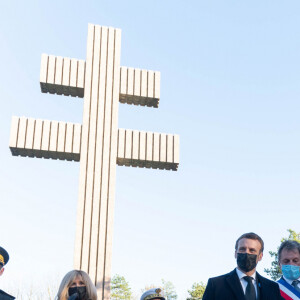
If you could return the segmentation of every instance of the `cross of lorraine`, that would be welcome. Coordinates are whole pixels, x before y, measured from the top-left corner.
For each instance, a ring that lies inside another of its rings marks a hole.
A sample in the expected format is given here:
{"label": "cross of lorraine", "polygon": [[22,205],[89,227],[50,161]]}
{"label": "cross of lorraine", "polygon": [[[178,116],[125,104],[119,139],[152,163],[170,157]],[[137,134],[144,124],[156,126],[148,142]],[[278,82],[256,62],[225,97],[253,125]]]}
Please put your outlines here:
{"label": "cross of lorraine", "polygon": [[151,107],[158,107],[160,96],[160,73],[156,71],[149,71],[141,69],[120,67],[121,29],[88,24],[87,50],[86,61],[43,54],[41,61],[40,80],[41,92],[46,93],[84,98],[83,117],[83,124],[74,124],[67,122],[43,120],[23,117],[13,117],[12,121],[9,145],[12,155],[67,160],[80,161],[79,196],[78,202],[74,262],[74,268],[83,270],[87,272],[97,287],[98,299],[110,299],[111,263],[116,165],[173,170],[177,170],[179,162],[179,135],[155,133],[132,130],[118,129],[118,102]]}

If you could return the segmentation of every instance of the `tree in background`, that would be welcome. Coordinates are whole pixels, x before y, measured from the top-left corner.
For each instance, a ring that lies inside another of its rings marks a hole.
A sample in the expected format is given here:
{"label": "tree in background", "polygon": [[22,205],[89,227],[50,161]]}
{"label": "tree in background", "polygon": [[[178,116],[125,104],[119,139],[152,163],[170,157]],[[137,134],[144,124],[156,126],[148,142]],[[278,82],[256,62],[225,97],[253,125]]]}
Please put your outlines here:
{"label": "tree in background", "polygon": [[[264,269],[264,270],[274,281],[278,280],[281,276],[282,275],[281,271],[279,267],[278,260],[278,256],[277,251],[278,253],[279,245],[276,252],[272,251],[269,251],[270,256],[274,259],[273,260],[271,264],[271,268],[267,269]],[[290,229],[288,229],[289,234],[288,238],[283,238],[281,239],[281,243],[288,240],[294,240],[300,243],[300,232],[298,233]]]}
{"label": "tree in background", "polygon": [[188,300],[195,300],[202,299],[204,292],[206,288],[206,285],[202,282],[198,283],[194,283],[192,286],[191,290],[188,290],[190,297],[186,299]]}
{"label": "tree in background", "polygon": [[166,299],[169,300],[176,300],[178,297],[176,292],[175,289],[174,284],[169,281],[165,281],[163,278],[162,281],[162,288],[165,294]]}
{"label": "tree in background", "polygon": [[111,300],[130,300],[132,297],[132,292],[128,282],[126,281],[124,277],[117,274],[113,276],[111,283]]}

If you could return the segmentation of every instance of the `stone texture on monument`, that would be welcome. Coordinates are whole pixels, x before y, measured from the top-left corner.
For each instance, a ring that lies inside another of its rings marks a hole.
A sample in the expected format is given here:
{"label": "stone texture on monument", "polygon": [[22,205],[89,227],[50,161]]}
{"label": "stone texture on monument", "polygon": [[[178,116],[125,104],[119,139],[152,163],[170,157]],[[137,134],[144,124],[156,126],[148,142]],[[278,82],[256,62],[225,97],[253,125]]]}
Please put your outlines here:
{"label": "stone texture on monument", "polygon": [[84,87],[85,65],[85,61],[72,58],[72,59],[65,57],[42,54],[40,77],[40,81],[41,89],[42,93],[46,93],[69,96],[83,98],[84,94]]}
{"label": "stone texture on monument", "polygon": [[[118,134],[118,143],[117,164],[126,166],[141,167],[162,169],[171,170],[177,170],[179,162],[178,148],[179,140],[179,135],[168,135],[164,134],[131,130],[119,129]],[[167,137],[169,142],[167,144]]]}
{"label": "stone texture on monument", "polygon": [[22,118],[13,117],[12,121],[10,139],[10,147],[11,151],[14,156],[21,156],[50,158],[54,159],[79,161],[80,157],[81,133],[81,124],[76,124],[54,121],[43,120],[21,117]]}
{"label": "stone texture on monument", "polygon": [[153,107],[158,107],[159,103],[160,93],[160,72],[158,72],[129,68],[125,67],[121,67],[120,74],[121,77],[120,82],[120,102],[123,103]]}
{"label": "stone texture on monument", "polygon": [[[40,79],[41,90],[43,93],[47,93],[84,98],[85,67],[85,61],[44,54],[42,54],[41,64]],[[160,72],[156,71],[150,71],[124,67],[120,67],[120,94],[119,101],[123,103],[153,107],[158,107],[160,95]]]}
{"label": "stone texture on monument", "polygon": [[86,61],[43,54],[41,61],[40,80],[41,92],[76,97],[84,97],[83,108],[83,124],[74,124],[66,122],[35,119],[20,117],[13,117],[12,122],[9,146],[13,155],[80,161],[79,197],[78,202],[74,259],[74,267],[88,272],[97,287],[98,299],[110,299],[111,263],[116,165],[164,169],[169,170],[177,170],[179,162],[179,135],[147,132],[134,130],[118,129],[118,102],[153,107],[158,107],[160,96],[160,73],[156,71],[150,71],[120,66],[121,30],[112,28],[89,24],[88,28],[87,51]]}
{"label": "stone texture on monument", "polygon": [[69,96],[84,98],[84,90],[85,68],[85,61],[81,60],[59,57],[61,56],[57,56],[42,54],[41,62],[40,77],[40,81],[41,91],[44,93],[48,93]]}
{"label": "stone texture on monument", "polygon": [[[64,160],[69,160],[80,161],[81,132],[81,125],[77,124],[54,121],[42,120],[37,120],[30,118],[20,117],[22,118],[13,117],[11,129],[11,136],[10,147],[13,155],[18,156],[39,157]],[[171,170],[177,170],[179,162],[179,156],[175,154],[178,147],[174,146],[179,138],[178,135],[170,135],[132,130],[119,129],[117,141],[117,156],[116,163],[121,166],[144,167]],[[166,142],[169,136],[169,143]]]}

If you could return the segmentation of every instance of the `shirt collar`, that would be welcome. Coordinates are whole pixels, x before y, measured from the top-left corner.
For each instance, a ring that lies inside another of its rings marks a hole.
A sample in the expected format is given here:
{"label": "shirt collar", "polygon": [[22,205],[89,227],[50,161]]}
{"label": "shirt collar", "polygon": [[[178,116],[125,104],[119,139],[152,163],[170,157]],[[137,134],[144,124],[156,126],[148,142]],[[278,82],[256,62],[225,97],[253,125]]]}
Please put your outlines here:
{"label": "shirt collar", "polygon": [[[283,277],[284,279],[288,284],[292,285],[292,284],[294,280],[287,279],[284,275]],[[299,277],[298,280],[300,280]]]}
{"label": "shirt collar", "polygon": [[[249,276],[247,275],[237,268],[236,267],[236,271],[238,276],[240,280],[244,278],[242,277]],[[254,280],[255,282],[256,278],[256,271],[249,277],[252,277]]]}

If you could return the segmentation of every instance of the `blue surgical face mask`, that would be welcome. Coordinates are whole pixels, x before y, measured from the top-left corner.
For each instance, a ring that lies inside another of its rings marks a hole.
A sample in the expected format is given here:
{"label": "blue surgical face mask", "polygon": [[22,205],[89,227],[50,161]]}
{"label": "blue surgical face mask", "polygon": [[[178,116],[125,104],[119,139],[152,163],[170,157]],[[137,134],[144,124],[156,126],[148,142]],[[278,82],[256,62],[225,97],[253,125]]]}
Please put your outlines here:
{"label": "blue surgical face mask", "polygon": [[281,265],[282,272],[285,278],[289,279],[290,280],[295,280],[299,278],[300,276],[300,266],[290,265]]}

